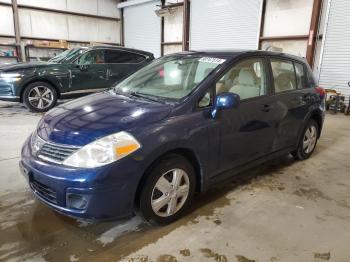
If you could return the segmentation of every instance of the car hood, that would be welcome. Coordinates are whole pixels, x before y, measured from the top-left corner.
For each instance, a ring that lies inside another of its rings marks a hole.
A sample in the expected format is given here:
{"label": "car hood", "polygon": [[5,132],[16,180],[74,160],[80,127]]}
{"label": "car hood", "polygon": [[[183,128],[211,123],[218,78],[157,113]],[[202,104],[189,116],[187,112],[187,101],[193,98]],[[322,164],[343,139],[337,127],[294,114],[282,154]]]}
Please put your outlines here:
{"label": "car hood", "polygon": [[0,68],[0,72],[3,71],[1,72],[15,71],[27,69],[38,67],[43,67],[48,65],[51,63],[43,62],[24,62],[26,63],[21,63],[11,64],[1,65]]}
{"label": "car hood", "polygon": [[148,125],[164,118],[170,113],[172,106],[167,104],[158,103],[121,95],[117,95],[111,90],[106,92],[98,93],[81,98],[61,105],[46,113],[39,123],[37,131],[39,136],[45,140],[55,143],[82,146],[87,144],[101,137],[121,131],[126,131],[135,128],[143,128]]}

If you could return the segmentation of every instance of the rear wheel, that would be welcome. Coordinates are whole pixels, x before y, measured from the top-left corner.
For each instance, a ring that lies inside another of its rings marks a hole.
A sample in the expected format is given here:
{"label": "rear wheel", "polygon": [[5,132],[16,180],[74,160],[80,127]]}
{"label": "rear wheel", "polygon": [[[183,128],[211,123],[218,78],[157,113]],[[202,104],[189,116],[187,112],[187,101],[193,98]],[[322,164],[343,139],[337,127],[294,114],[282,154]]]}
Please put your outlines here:
{"label": "rear wheel", "polygon": [[310,120],[305,129],[304,130],[303,134],[299,142],[297,150],[293,151],[292,154],[297,160],[303,160],[309,158],[312,154],[316,146],[318,140],[319,128],[318,123],[314,120]]}
{"label": "rear wheel", "polygon": [[57,102],[57,94],[55,88],[53,87],[49,84],[45,82],[35,82],[30,84],[24,89],[22,100],[25,105],[30,111],[37,112],[45,112],[49,110],[55,106]]}
{"label": "rear wheel", "polygon": [[176,220],[181,217],[192,200],[195,192],[196,179],[194,170],[191,164],[184,158],[178,155],[170,155],[162,159],[151,171],[142,189],[140,196],[139,213],[145,220],[153,224],[167,224]]}

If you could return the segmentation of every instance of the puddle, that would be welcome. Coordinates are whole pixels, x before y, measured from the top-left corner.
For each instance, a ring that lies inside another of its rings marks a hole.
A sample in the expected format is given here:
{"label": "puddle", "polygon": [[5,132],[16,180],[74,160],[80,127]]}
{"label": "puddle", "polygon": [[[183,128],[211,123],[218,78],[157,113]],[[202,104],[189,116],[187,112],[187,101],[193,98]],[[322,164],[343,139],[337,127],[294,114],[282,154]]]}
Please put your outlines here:
{"label": "puddle", "polygon": [[105,246],[110,243],[111,243],[116,239],[122,235],[126,234],[126,233],[134,231],[135,232],[140,230],[141,228],[140,227],[144,222],[140,217],[136,216],[131,219],[126,221],[123,223],[119,224],[105,232],[96,240],[103,244],[103,246]]}

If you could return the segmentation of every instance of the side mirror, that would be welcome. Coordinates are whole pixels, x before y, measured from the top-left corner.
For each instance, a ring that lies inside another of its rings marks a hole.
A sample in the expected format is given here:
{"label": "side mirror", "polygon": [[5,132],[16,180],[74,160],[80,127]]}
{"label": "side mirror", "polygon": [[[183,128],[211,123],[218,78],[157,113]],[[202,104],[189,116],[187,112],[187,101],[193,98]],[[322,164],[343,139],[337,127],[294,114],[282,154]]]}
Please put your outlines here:
{"label": "side mirror", "polygon": [[239,103],[240,103],[240,99],[239,95],[233,93],[225,92],[226,93],[222,93],[216,96],[213,107],[211,113],[212,118],[215,118],[219,110],[229,109],[238,107]]}

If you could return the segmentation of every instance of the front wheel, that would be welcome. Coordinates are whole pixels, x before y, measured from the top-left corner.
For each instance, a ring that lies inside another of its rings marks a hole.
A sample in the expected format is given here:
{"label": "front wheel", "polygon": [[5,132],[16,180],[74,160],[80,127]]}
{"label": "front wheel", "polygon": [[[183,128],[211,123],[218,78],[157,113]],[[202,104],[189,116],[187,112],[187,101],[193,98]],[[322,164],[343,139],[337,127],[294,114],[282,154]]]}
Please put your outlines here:
{"label": "front wheel", "polygon": [[305,129],[304,130],[303,135],[302,135],[298,144],[298,148],[294,151],[292,153],[295,159],[299,160],[303,160],[309,158],[312,154],[316,146],[318,140],[319,128],[318,123],[314,120],[310,120]]}
{"label": "front wheel", "polygon": [[147,221],[153,224],[167,224],[176,220],[181,217],[192,200],[195,192],[196,182],[195,173],[191,164],[184,158],[178,155],[169,155],[161,160],[151,171],[143,187],[140,195],[139,210],[140,215]]}
{"label": "front wheel", "polygon": [[24,89],[23,96],[22,98],[23,102],[28,109],[33,112],[45,112],[49,110],[55,106],[57,102],[57,94],[55,88],[53,87],[49,84],[45,82],[35,82],[30,84]]}

